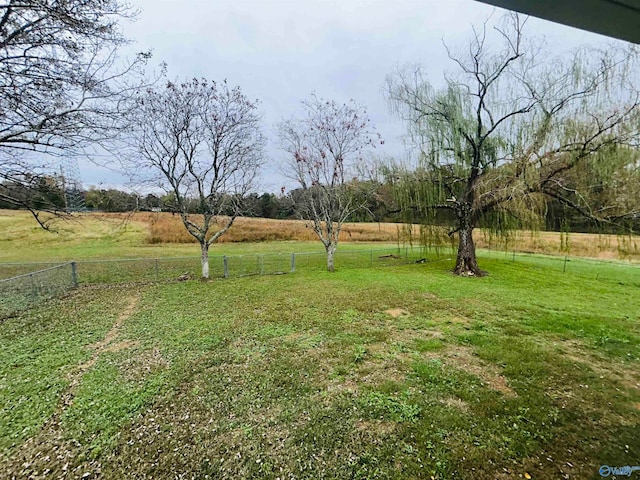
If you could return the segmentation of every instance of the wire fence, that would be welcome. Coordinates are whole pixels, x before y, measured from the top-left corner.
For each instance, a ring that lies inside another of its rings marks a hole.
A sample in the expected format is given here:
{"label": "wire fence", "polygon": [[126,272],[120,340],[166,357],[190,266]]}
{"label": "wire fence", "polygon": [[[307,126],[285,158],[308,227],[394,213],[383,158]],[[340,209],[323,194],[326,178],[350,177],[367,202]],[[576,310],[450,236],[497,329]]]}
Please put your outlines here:
{"label": "wire fence", "polygon": [[617,260],[597,259],[564,255],[550,255],[533,253],[484,251],[481,260],[489,259],[503,263],[513,264],[519,266],[525,265],[531,268],[549,270],[563,273],[577,280],[581,279],[640,286],[640,264]]}
{"label": "wire fence", "polygon": [[77,275],[77,268],[75,262],[71,262],[16,276],[11,278],[0,280],[0,318],[5,318],[51,298],[59,296],[78,286]]}
{"label": "wire fence", "polygon": [[[182,280],[199,278],[201,270],[201,257],[181,257],[87,260],[62,264],[33,263],[27,264],[12,263],[0,264],[0,300],[0,318],[4,318],[53,297],[58,296],[80,285],[138,283]],[[255,275],[273,275],[300,272],[326,271],[326,253],[322,252],[306,253],[275,253],[232,255],[213,255],[209,257],[210,278],[228,278]],[[509,252],[479,252],[480,261],[527,265],[531,268],[548,268],[581,277],[613,282],[640,284],[640,268],[627,264],[564,256],[565,257]],[[449,262],[453,268],[456,251],[447,247],[430,248],[420,247],[389,247],[371,250],[354,249],[338,251],[335,255],[335,266],[337,270],[346,269],[388,267],[412,263]]]}
{"label": "wire fence", "polygon": [[[78,280],[80,284],[115,283],[175,280],[200,277],[201,267],[200,257],[174,257],[166,258],[84,261],[78,261]],[[326,269],[326,252],[312,252],[310,253],[272,253],[229,255],[210,255],[209,260],[209,278],[229,278],[256,275],[272,275],[299,272],[321,271]],[[395,265],[412,261],[419,256],[418,250],[394,248],[368,250],[348,250],[335,252],[335,264],[337,269],[344,269]]]}

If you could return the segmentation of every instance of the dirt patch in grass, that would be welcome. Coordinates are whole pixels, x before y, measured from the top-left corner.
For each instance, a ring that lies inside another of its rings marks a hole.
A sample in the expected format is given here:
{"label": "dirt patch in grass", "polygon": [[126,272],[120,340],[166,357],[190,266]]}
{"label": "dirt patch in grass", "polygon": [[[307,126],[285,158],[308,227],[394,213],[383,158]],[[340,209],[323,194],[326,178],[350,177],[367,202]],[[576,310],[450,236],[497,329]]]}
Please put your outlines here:
{"label": "dirt patch in grass", "polygon": [[505,378],[500,372],[497,366],[484,362],[478,357],[473,352],[470,348],[457,345],[448,347],[444,352],[440,352],[436,355],[430,355],[441,360],[446,365],[463,370],[481,379],[486,386],[507,396],[517,396],[516,392],[509,386]]}
{"label": "dirt patch in grass", "polygon": [[388,339],[385,343],[371,345],[372,349],[375,349],[374,345],[381,345],[380,350],[389,350],[389,346],[393,346],[401,349],[405,346],[411,349],[413,344],[417,340],[440,339],[444,338],[444,333],[438,330],[431,330],[408,327],[398,326],[392,323],[387,324],[388,332]]}
{"label": "dirt patch in grass", "polygon": [[447,321],[454,324],[465,326],[467,326],[471,324],[471,320],[467,317],[463,316],[456,316],[458,315],[447,318]]}
{"label": "dirt patch in grass", "polygon": [[111,329],[102,340],[91,346],[91,347],[99,352],[116,339],[125,320],[131,316],[139,300],[139,296],[134,296],[129,299],[126,307],[121,313]]}
{"label": "dirt patch in grass", "polygon": [[354,372],[358,377],[358,383],[373,386],[377,386],[389,382],[402,383],[406,381],[406,374],[409,370],[406,366],[401,356],[398,355],[384,359],[376,359],[363,362],[360,367]]}
{"label": "dirt patch in grass", "polygon": [[122,350],[134,348],[139,346],[140,342],[136,341],[124,341],[116,343],[112,343],[103,348],[102,352],[117,352]]}
{"label": "dirt patch in grass", "polygon": [[352,364],[343,374],[324,382],[324,386],[327,392],[333,394],[337,394],[345,392],[352,393],[357,393],[365,389],[375,388],[385,383],[392,382],[400,384],[405,382],[408,370],[409,355],[382,353],[374,354],[373,351],[368,351],[365,357],[365,359],[356,364]]}
{"label": "dirt patch in grass", "polygon": [[434,330],[427,330],[422,332],[420,332],[427,336],[430,336],[431,338],[440,339],[444,338],[444,333],[440,331]]}
{"label": "dirt patch in grass", "polygon": [[389,315],[393,318],[407,317],[411,314],[407,310],[399,308],[396,308],[392,309],[388,309],[383,312]]}
{"label": "dirt patch in grass", "polygon": [[318,379],[328,393],[339,393],[344,392],[357,393],[365,389],[375,388],[385,383],[394,382],[399,384],[404,383],[410,370],[408,366],[412,359],[411,354],[404,352],[394,352],[390,350],[392,344],[385,342],[380,342],[372,344],[368,344],[361,359],[348,365],[341,364],[338,358],[330,361],[324,360],[327,365],[329,372],[338,373],[336,377],[326,380]]}
{"label": "dirt patch in grass", "polygon": [[353,379],[340,379],[333,381],[329,382],[326,387],[326,391],[332,394],[336,393],[337,394],[345,392],[352,393],[356,393],[358,390],[358,383]]}
{"label": "dirt patch in grass", "polygon": [[139,300],[139,296],[134,296],[130,298],[126,308],[121,312],[113,326],[102,340],[90,346],[94,351],[91,358],[77,367],[74,371],[70,373],[68,377],[70,381],[70,390],[75,389],[80,382],[84,373],[94,366],[100,354],[105,351],[118,351],[116,350],[107,350],[110,345],[116,339],[125,320],[131,316]]}

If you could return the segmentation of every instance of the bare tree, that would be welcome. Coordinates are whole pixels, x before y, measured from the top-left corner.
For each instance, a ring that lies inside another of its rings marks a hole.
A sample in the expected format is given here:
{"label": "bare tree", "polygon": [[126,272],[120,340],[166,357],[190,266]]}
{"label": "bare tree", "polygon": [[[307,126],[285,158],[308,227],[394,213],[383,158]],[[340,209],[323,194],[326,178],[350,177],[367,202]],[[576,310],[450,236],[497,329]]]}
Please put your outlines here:
{"label": "bare tree", "polygon": [[153,174],[151,180],[171,194],[186,229],[201,245],[202,278],[209,278],[208,250],[211,245],[232,226],[237,216],[242,213],[242,198],[253,188],[257,173],[263,162],[264,139],[260,127],[261,118],[257,110],[257,101],[248,100],[239,87],[230,88],[227,84],[194,79],[180,84],[170,82],[164,87],[149,89],[138,98],[135,119],[136,128],[132,130],[132,138],[136,148],[133,167],[143,172],[145,167],[151,167]]}
{"label": "bare tree", "polygon": [[136,13],[129,5],[120,0],[8,0],[0,6],[0,182],[5,188],[0,188],[0,199],[18,206],[30,209],[36,218],[45,226],[36,211],[43,210],[57,211],[54,205],[42,205],[37,209],[29,200],[29,196],[15,197],[12,193],[18,185],[20,191],[27,191],[55,172],[53,156],[78,154],[94,147],[97,141],[105,143],[125,129],[123,111],[128,104],[122,100],[131,96],[142,84],[143,68],[149,57],[148,53],[137,54],[132,60],[121,59],[117,53],[127,42],[120,31],[118,21],[132,18]]}
{"label": "bare tree", "polygon": [[371,124],[365,108],[358,105],[353,101],[341,105],[333,101],[327,101],[312,95],[310,99],[303,102],[305,114],[303,118],[291,119],[280,124],[278,129],[282,148],[287,152],[286,173],[301,186],[301,192],[296,207],[301,218],[307,220],[324,246],[327,254],[327,269],[334,272],[334,257],[343,223],[353,214],[367,205],[370,183],[362,182],[362,174],[366,171],[363,156],[380,141]]}
{"label": "bare tree", "polygon": [[586,47],[568,57],[554,58],[539,44],[525,42],[523,35],[524,22],[517,14],[507,15],[491,32],[486,22],[480,30],[476,30],[468,47],[460,54],[449,52],[459,74],[446,78],[446,88],[435,90],[419,68],[400,72],[388,78],[388,95],[391,103],[408,126],[410,137],[420,156],[420,169],[404,177],[400,190],[406,208],[414,208],[429,214],[443,210],[452,213],[454,225],[451,235],[458,234],[458,253],[454,272],[459,275],[485,275],[477,263],[472,231],[479,225],[503,227],[515,219],[520,226],[536,219],[544,211],[546,199],[552,198],[596,221],[611,222],[639,212],[637,202],[633,211],[624,211],[616,205],[593,209],[588,191],[577,191],[569,185],[567,173],[583,164],[608,162],[603,152],[618,147],[636,146],[638,138],[640,95],[632,82],[637,75],[638,57],[634,49],[612,45],[604,51]]}

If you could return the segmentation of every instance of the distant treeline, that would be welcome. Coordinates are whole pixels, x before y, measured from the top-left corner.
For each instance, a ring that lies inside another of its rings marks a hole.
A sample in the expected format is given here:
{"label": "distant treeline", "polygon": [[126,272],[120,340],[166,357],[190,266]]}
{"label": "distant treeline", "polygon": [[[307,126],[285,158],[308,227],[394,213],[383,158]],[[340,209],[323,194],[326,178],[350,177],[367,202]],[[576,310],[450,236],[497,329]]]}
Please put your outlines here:
{"label": "distant treeline", "polygon": [[[84,211],[112,212],[157,211],[177,213],[173,195],[139,194],[116,189],[101,189],[92,187],[87,190],[77,190],[64,192],[57,181],[48,181],[42,176],[36,185],[31,185],[29,190],[22,185],[6,183],[0,184],[0,189],[10,190],[14,197],[28,196],[33,205],[49,208],[53,206],[62,211],[71,209],[67,203],[69,198],[73,198],[77,205],[78,199]],[[264,193],[252,193],[246,196],[242,200],[247,212],[244,216],[275,219],[297,219],[296,200],[300,193],[297,189],[284,194]],[[551,231],[566,231],[592,233],[620,233],[620,228],[609,228],[605,225],[597,225],[591,220],[562,205],[558,202],[548,201],[544,229]],[[371,196],[367,209],[363,210],[348,220],[357,222],[400,222],[407,221],[406,212],[400,212],[391,189],[387,184],[378,184],[375,189],[376,194]],[[624,233],[640,232],[640,219],[636,219],[625,224]],[[444,216],[449,212],[441,212],[435,218],[435,224],[448,225],[452,220]],[[0,200],[0,209],[20,209],[16,205]],[[425,220],[415,213],[411,219],[411,223],[419,223]],[[198,213],[195,200],[189,213]]]}

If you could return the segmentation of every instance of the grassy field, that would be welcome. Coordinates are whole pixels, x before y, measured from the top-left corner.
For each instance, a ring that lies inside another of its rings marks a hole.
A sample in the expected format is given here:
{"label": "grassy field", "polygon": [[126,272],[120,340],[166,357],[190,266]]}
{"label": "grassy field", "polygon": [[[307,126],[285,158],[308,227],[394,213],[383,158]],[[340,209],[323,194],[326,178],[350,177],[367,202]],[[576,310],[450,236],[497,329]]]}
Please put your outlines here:
{"label": "grassy field", "polygon": [[599,465],[636,465],[640,456],[640,278],[637,268],[618,266],[618,282],[596,280],[591,262],[573,261],[571,275],[565,275],[536,258],[514,264],[486,256],[481,260],[492,276],[482,279],[462,279],[449,275],[447,262],[373,269],[359,269],[225,280],[87,287],[2,322],[0,334],[0,478],[423,478],[427,479],[598,478]]}
{"label": "grassy field", "polygon": [[[56,233],[44,232],[26,212],[0,210],[0,262],[33,262],[117,258],[143,258],[199,255],[199,249],[193,238],[188,235],[177,216],[166,213],[106,214],[83,214],[70,221],[59,221],[52,223]],[[601,259],[614,259],[640,261],[640,238],[633,236],[582,234],[573,233],[567,236],[556,232],[514,232],[506,239],[493,236],[488,231],[475,230],[476,243],[480,249],[559,255],[580,256]],[[220,243],[212,246],[211,255],[221,252],[231,254],[264,252],[323,251],[322,246],[303,221],[240,218],[229,232],[220,239]],[[420,244],[420,230],[417,225],[409,232],[400,224],[355,223],[346,224],[341,235],[341,249],[366,249],[378,244],[397,245]]]}
{"label": "grassy field", "polygon": [[[479,261],[491,276],[478,280],[451,276],[452,259],[378,268],[340,267],[334,275],[318,269],[299,268],[295,274],[181,282],[169,281],[108,285],[119,278],[115,268],[106,264],[98,285],[87,285],[0,322],[0,478],[199,478],[351,478],[498,479],[599,478],[599,465],[640,465],[640,269],[633,265],[572,258],[568,264],[556,258],[481,250]],[[77,223],[60,223],[56,235],[38,230],[24,214],[0,212],[0,261],[49,261],[197,255],[196,245],[153,243],[146,219],[90,216]],[[318,242],[284,241],[214,245],[212,255],[323,250]],[[387,238],[387,243],[351,242],[340,247],[344,252],[398,245]],[[355,226],[391,231],[391,226]],[[592,249],[604,252],[590,236]]]}

